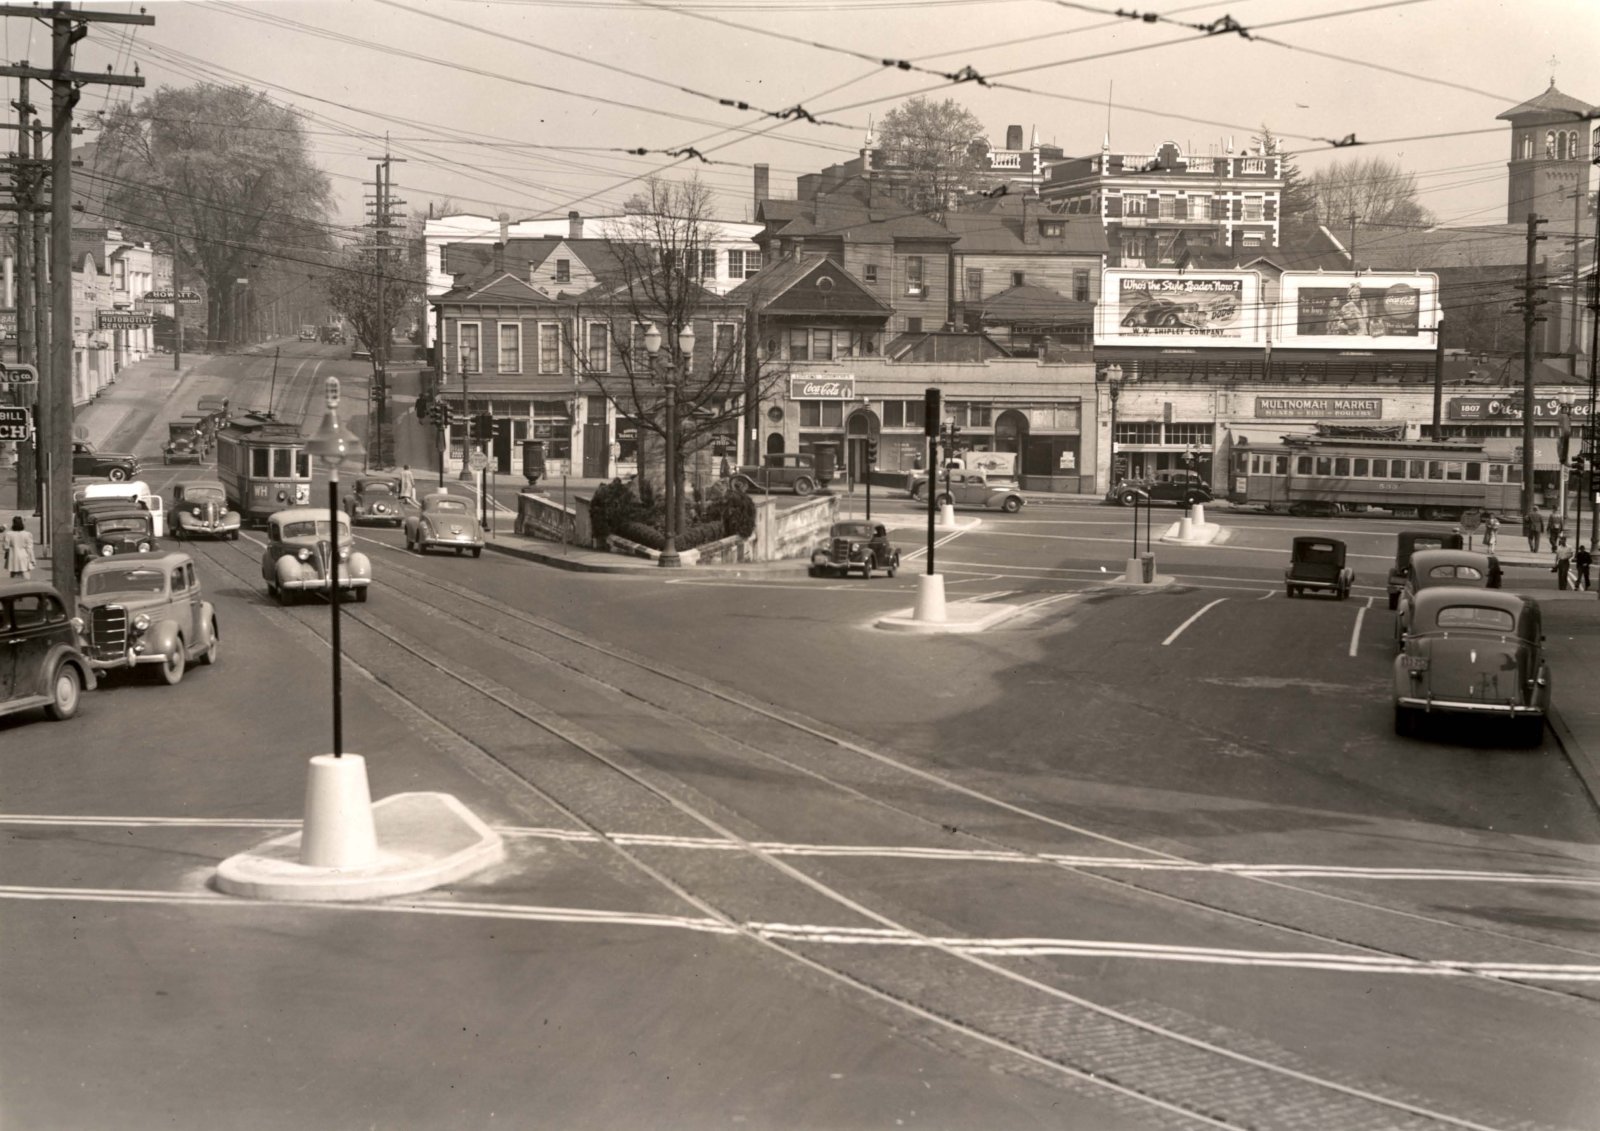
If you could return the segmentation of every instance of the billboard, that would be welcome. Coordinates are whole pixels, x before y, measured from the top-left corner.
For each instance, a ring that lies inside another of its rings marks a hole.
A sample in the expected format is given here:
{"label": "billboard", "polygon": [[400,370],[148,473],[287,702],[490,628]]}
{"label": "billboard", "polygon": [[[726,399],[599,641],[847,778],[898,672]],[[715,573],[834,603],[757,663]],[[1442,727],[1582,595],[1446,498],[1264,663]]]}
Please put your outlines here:
{"label": "billboard", "polygon": [[[1523,404],[1521,396],[1502,396],[1498,397],[1457,397],[1449,399],[1446,412],[1448,419],[1466,421],[1522,420]],[[1534,419],[1559,422],[1562,415],[1562,402],[1560,398],[1538,397],[1533,401]],[[1567,407],[1573,419],[1588,422],[1590,405],[1584,400],[1572,400]]]}
{"label": "billboard", "polygon": [[1277,345],[1287,348],[1353,349],[1403,349],[1434,350],[1439,313],[1436,274],[1367,272],[1358,273],[1287,272],[1281,277]]}
{"label": "billboard", "polygon": [[1097,309],[1097,345],[1197,347],[1207,345],[1236,348],[1260,345],[1265,340],[1261,332],[1261,276],[1253,271],[1190,272],[1173,269],[1108,268],[1104,273],[1102,300]]}

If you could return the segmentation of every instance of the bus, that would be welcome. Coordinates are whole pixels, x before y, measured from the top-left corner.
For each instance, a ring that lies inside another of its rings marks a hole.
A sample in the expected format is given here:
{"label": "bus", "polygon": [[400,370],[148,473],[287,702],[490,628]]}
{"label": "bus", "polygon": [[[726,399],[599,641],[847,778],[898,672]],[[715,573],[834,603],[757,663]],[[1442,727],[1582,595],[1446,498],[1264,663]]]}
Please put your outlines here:
{"label": "bus", "polygon": [[297,425],[278,421],[263,413],[246,413],[226,423],[216,436],[217,474],[224,487],[229,506],[238,512],[246,525],[263,525],[271,514],[286,507],[310,504],[312,461]]}
{"label": "bus", "polygon": [[1232,502],[1300,516],[1320,516],[1372,510],[1420,520],[1457,520],[1469,509],[1519,516],[1523,478],[1520,460],[1493,452],[1484,443],[1467,440],[1393,440],[1284,435],[1277,444],[1236,443],[1230,458],[1228,499]]}

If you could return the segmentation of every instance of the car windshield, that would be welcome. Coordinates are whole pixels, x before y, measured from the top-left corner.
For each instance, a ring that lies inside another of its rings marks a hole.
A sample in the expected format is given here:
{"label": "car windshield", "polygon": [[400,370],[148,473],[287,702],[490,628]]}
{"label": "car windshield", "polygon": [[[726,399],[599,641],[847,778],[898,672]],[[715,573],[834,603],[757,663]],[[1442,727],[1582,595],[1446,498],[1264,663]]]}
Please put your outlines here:
{"label": "car windshield", "polygon": [[222,503],[226,497],[221,487],[207,487],[201,488],[189,487],[184,492],[183,499],[184,503],[207,503],[211,502]]}
{"label": "car windshield", "polygon": [[1509,632],[1514,628],[1514,618],[1510,612],[1502,609],[1477,606],[1447,606],[1439,610],[1436,619],[1437,626],[1441,628],[1468,628],[1494,631]]}
{"label": "car windshield", "polygon": [[[305,538],[327,539],[330,535],[330,525],[327,520],[286,522],[282,528],[282,537],[286,539]],[[350,535],[342,522],[340,528],[341,539],[348,540]]]}
{"label": "car windshield", "polygon": [[386,481],[363,484],[361,488],[362,493],[366,495],[389,495],[393,494],[392,485]]}
{"label": "car windshield", "polygon": [[1311,544],[1302,546],[1298,555],[1301,561],[1322,564],[1338,564],[1338,556],[1332,546]]}
{"label": "car windshield", "polygon": [[109,519],[100,521],[95,524],[96,537],[105,537],[117,534],[130,533],[148,533],[148,523],[138,518],[128,517],[129,518]]}
{"label": "car windshield", "polygon": [[164,593],[165,578],[162,569],[132,568],[98,570],[88,574],[84,582],[86,595],[117,592]]}
{"label": "car windshield", "polygon": [[1440,565],[1430,569],[1427,576],[1431,579],[1450,580],[1482,580],[1484,576],[1481,571],[1471,565]]}
{"label": "car windshield", "polygon": [[431,509],[440,512],[466,515],[468,513],[465,501],[453,500],[437,500],[432,503]]}
{"label": "car windshield", "polygon": [[832,532],[833,536],[838,537],[869,539],[874,535],[870,524],[860,523],[838,523],[833,525]]}

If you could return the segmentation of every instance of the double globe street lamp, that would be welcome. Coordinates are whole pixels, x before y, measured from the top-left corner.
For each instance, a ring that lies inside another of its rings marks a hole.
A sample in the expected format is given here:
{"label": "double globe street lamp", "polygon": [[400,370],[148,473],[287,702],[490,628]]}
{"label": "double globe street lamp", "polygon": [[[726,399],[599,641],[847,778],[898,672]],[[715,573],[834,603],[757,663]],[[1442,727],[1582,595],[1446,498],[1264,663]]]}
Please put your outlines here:
{"label": "double globe street lamp", "polygon": [[695,339],[692,323],[684,324],[677,337],[679,360],[660,365],[658,356],[662,345],[662,334],[655,324],[651,322],[643,336],[652,376],[661,372],[665,401],[664,446],[664,545],[658,561],[658,566],[670,568],[681,567],[681,561],[675,542],[677,530],[677,423],[676,380],[688,376],[692,362]]}

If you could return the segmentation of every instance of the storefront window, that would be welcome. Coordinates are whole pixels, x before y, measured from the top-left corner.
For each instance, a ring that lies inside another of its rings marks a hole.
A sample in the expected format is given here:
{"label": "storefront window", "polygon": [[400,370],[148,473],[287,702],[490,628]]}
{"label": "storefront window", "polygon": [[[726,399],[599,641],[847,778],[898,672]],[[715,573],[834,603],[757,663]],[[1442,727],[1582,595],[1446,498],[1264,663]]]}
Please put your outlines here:
{"label": "storefront window", "polygon": [[542,441],[546,444],[545,453],[548,458],[571,459],[572,422],[567,401],[534,401],[532,408],[533,419],[529,439]]}
{"label": "storefront window", "polygon": [[820,400],[799,401],[801,427],[843,427],[843,402],[835,400],[821,401]]}

